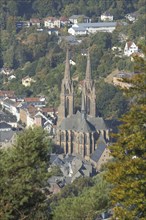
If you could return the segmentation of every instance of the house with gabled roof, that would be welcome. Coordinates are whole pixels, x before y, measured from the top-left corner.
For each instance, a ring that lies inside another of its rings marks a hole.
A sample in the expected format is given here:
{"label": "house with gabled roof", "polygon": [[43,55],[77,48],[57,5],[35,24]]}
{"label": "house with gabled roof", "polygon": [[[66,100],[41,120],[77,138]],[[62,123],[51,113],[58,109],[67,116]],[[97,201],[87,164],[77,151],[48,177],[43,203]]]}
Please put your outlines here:
{"label": "house with gabled roof", "polygon": [[44,18],[44,27],[49,28],[56,28],[54,27],[60,28],[61,27],[61,23],[60,19],[58,19],[55,17],[48,17]]}
{"label": "house with gabled roof", "polygon": [[90,34],[98,32],[113,32],[115,29],[117,25],[117,22],[98,22],[96,23],[80,23],[72,25],[72,27],[68,29],[68,33],[75,36],[78,35],[83,35]]}
{"label": "house with gabled roof", "polygon": [[12,146],[13,142],[14,144],[16,133],[17,132],[13,130],[11,126],[12,125],[10,125],[5,122],[0,122],[0,147],[8,147]]}
{"label": "house with gabled roof", "polygon": [[11,90],[0,90],[0,102],[6,98],[8,98],[12,100],[15,100],[16,98],[15,92]]}
{"label": "house with gabled roof", "polygon": [[125,18],[129,20],[131,22],[135,22],[138,18],[139,15],[136,13],[130,13],[126,15]]}
{"label": "house with gabled roof", "polygon": [[73,16],[69,17],[69,21],[73,24],[82,23],[90,23],[91,21],[91,20],[88,16],[82,15],[71,15]]}
{"label": "house with gabled roof", "polygon": [[101,15],[100,20],[103,21],[113,21],[113,15],[111,15],[111,13],[107,11],[102,14]]}
{"label": "house with gabled roof", "polygon": [[126,42],[124,49],[124,55],[129,57],[130,56],[134,53],[137,53],[138,51],[139,50],[137,45],[132,41],[127,41],[129,42]]}
{"label": "house with gabled roof", "polygon": [[39,28],[41,25],[41,20],[38,18],[31,18],[30,21],[30,25],[35,26],[37,26]]}
{"label": "house with gabled roof", "polygon": [[64,26],[70,24],[70,21],[67,17],[63,16],[59,18],[61,25],[62,26]]}
{"label": "house with gabled roof", "polygon": [[22,81],[22,85],[24,85],[26,87],[30,87],[33,82],[34,84],[35,80],[28,76],[27,76],[23,78]]}

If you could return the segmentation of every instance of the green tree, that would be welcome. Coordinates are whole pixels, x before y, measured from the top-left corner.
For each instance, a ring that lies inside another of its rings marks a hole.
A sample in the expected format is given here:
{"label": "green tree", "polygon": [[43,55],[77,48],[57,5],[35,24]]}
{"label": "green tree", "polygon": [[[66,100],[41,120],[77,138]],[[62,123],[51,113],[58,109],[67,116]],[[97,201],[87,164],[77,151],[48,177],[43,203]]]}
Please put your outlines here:
{"label": "green tree", "polygon": [[131,105],[130,109],[127,114],[124,115],[122,119],[123,124],[119,127],[119,134],[115,137],[117,137],[116,145],[115,143],[111,148],[112,155],[115,159],[108,164],[108,170],[106,178],[113,186],[111,193],[111,199],[114,206],[114,220],[116,217],[120,220],[128,220],[139,219],[143,220],[146,219],[146,188],[145,190],[146,182],[146,98],[145,94],[146,90],[146,78],[145,73],[146,69],[146,65],[145,61],[140,58],[136,64],[135,71],[141,72],[135,76],[130,80],[132,87],[128,91],[127,95],[131,97]]}
{"label": "green tree", "polygon": [[95,178],[97,179],[95,185],[92,187],[84,188],[83,192],[77,196],[73,196],[69,195],[67,198],[63,199],[60,200],[58,205],[53,209],[53,220],[59,220],[57,219],[64,220],[78,220],[76,219],[85,220],[92,220],[94,219],[100,214],[104,211],[107,210],[110,204],[108,196],[108,191],[109,193],[110,188],[106,181],[102,179],[102,175],[99,175]]}
{"label": "green tree", "polygon": [[43,220],[48,219],[47,212],[46,196],[43,189],[45,188],[47,181],[48,175],[47,169],[49,162],[48,154],[51,147],[51,143],[47,137],[46,133],[40,128],[36,128],[32,129],[31,128],[18,135],[15,145],[8,149],[0,149],[0,173],[1,177],[0,186],[0,193],[1,197],[0,202],[0,219],[12,219],[16,220],[29,219],[34,219]]}

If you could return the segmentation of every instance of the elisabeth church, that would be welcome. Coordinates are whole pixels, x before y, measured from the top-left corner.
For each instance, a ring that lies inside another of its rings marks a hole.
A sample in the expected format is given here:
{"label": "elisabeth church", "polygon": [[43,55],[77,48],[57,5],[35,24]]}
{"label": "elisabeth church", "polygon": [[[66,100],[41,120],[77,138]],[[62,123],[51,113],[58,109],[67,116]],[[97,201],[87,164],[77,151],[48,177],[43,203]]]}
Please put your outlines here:
{"label": "elisabeth church", "polygon": [[74,107],[74,98],[75,96],[73,82],[70,75],[69,50],[67,50],[66,58],[65,71],[61,86],[60,103],[58,110],[58,119],[56,133],[56,144],[63,149],[65,154],[78,154],[87,159],[98,149],[98,144],[101,139],[105,143],[109,143],[109,130],[106,125],[102,117],[98,117],[96,114],[96,97],[94,81],[92,80],[91,73],[90,55],[88,51],[87,62],[85,78],[83,82],[81,100],[81,111],[77,111],[75,114]]}

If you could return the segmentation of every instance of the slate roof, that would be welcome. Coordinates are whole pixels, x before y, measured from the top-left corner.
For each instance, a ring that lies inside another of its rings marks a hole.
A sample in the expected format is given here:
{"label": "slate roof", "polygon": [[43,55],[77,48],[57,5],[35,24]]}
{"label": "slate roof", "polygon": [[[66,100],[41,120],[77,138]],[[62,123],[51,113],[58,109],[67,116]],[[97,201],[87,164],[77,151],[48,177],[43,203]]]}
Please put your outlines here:
{"label": "slate roof", "polygon": [[102,137],[100,137],[97,144],[98,145],[96,149],[91,156],[91,159],[96,162],[98,162],[101,156],[106,148],[106,144]]}
{"label": "slate roof", "polygon": [[9,131],[0,131],[0,141],[1,143],[4,142],[8,141],[9,142],[12,138],[15,132],[11,130]]}
{"label": "slate roof", "polygon": [[13,115],[9,115],[2,112],[0,112],[0,122],[4,122],[2,121],[7,122],[17,122],[17,120],[16,116]]}
{"label": "slate roof", "polygon": [[97,22],[95,23],[79,23],[72,26],[73,28],[76,27],[83,28],[87,28],[96,27],[94,28],[101,27],[115,27],[117,24],[117,22]]}
{"label": "slate roof", "polygon": [[70,116],[69,118],[65,118],[62,122],[59,128],[62,130],[72,130],[77,131],[88,132],[92,132],[96,131],[95,127],[90,121],[85,118],[82,118],[82,113],[78,111],[75,115]]}
{"label": "slate roof", "polygon": [[87,119],[96,129],[97,130],[108,130],[107,126],[103,118],[101,117],[93,117],[89,115],[88,114]]}
{"label": "slate roof", "polygon": [[11,129],[12,128],[11,125],[10,125],[5,122],[0,122],[0,130],[3,129],[9,129],[7,128]]}
{"label": "slate roof", "polygon": [[84,15],[73,15],[68,19],[77,19],[81,17],[86,18],[90,18]]}
{"label": "slate roof", "polygon": [[87,120],[86,118],[82,118],[82,113],[78,111],[77,113],[69,117],[64,119],[59,127],[59,129],[64,130],[70,130],[86,132],[95,132],[97,130],[107,130],[107,127],[102,117],[94,117],[87,115]]}

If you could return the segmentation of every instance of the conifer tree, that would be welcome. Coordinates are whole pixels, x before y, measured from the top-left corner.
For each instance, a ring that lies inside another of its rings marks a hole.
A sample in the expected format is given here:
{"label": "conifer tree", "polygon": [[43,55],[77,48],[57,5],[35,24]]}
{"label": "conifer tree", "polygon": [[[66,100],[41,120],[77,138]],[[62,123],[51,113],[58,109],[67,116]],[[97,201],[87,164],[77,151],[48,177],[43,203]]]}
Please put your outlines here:
{"label": "conifer tree", "polygon": [[124,220],[135,220],[139,219],[143,220],[146,219],[146,74],[145,76],[146,68],[146,64],[144,60],[139,57],[136,62],[135,71],[138,73],[128,82],[131,83],[131,88],[127,91],[127,95],[130,97],[131,103],[129,111],[123,116],[122,121],[123,122],[119,129],[116,142],[111,148],[111,153],[114,159],[108,165],[108,171],[106,175],[107,180],[113,185],[112,189],[110,194],[112,203],[114,208],[114,214],[113,219]]}
{"label": "conifer tree", "polygon": [[48,155],[51,144],[47,137],[45,132],[39,128],[30,129],[26,130],[18,136],[17,140],[15,145],[7,149],[0,149],[0,177],[1,175],[0,184],[0,219],[12,219],[16,220],[29,219],[42,220],[48,219],[47,212],[46,196],[44,192],[46,185],[48,176],[47,167],[49,163]]}

